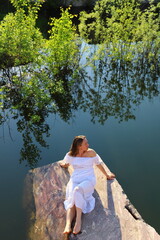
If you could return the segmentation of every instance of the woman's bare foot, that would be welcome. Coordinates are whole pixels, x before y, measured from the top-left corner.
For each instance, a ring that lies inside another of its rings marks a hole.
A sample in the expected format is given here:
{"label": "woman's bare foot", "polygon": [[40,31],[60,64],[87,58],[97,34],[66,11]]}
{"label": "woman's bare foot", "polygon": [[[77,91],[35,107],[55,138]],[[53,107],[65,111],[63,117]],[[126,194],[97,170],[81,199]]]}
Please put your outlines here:
{"label": "woman's bare foot", "polygon": [[63,234],[70,234],[72,232],[71,227],[70,225],[66,225],[64,230]]}
{"label": "woman's bare foot", "polygon": [[77,234],[81,232],[81,221],[77,221],[79,222],[76,222],[73,230],[73,234]]}

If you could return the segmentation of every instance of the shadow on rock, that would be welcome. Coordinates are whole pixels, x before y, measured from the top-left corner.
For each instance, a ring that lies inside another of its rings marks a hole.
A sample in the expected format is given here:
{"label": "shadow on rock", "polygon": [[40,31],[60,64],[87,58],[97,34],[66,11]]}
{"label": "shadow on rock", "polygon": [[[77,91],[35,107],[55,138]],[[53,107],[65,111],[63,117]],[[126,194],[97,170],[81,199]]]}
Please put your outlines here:
{"label": "shadow on rock", "polygon": [[118,218],[115,213],[114,203],[113,198],[112,192],[111,185],[113,181],[109,180],[111,181],[107,181],[107,190],[106,192],[108,200],[108,208],[104,208],[98,192],[95,189],[94,195],[96,202],[95,208],[91,213],[85,214],[83,215],[82,224],[82,233],[77,235],[75,235],[71,234],[69,239],[72,240],[104,240],[102,239],[109,240],[121,240],[122,238],[121,234],[120,223]]}

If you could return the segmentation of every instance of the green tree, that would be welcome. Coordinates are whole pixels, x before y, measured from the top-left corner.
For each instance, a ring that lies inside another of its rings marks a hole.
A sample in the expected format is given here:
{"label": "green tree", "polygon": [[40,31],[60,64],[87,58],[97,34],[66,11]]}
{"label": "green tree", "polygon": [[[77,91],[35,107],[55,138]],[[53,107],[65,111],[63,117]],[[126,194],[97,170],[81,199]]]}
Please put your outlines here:
{"label": "green tree", "polygon": [[[80,18],[81,22],[79,26],[80,31],[81,35],[89,40],[90,36],[94,37],[93,40],[99,43],[106,41],[113,41],[113,39],[125,41],[135,41],[135,36],[140,38],[143,34],[145,29],[145,31],[152,30],[152,26],[156,26],[155,30],[156,32],[158,27],[157,24],[159,21],[158,12],[159,14],[160,3],[154,4],[154,0],[149,0],[149,7],[143,12],[141,11],[140,6],[140,1],[136,0],[101,0],[97,1],[93,10],[91,13],[82,12]],[[136,28],[143,30],[140,34],[140,31],[136,36]],[[145,20],[145,27],[140,24],[142,23],[144,24]]]}
{"label": "green tree", "polygon": [[[89,111],[93,122],[97,119],[102,125],[110,115],[122,120],[134,119],[133,107],[141,102],[146,95],[150,98],[159,95],[158,88],[157,79],[159,75],[159,59],[158,59],[160,39],[159,32],[159,17],[157,9],[160,5],[154,5],[151,1],[149,8],[141,13],[139,5],[136,0],[105,0],[97,1],[93,12],[89,14],[83,13],[81,16],[80,30],[81,36],[91,43],[96,42],[96,46],[87,46],[87,51],[84,47],[84,53],[81,47],[81,42],[72,23],[74,16],[69,13],[69,9],[61,10],[61,17],[58,19],[52,18],[50,24],[49,39],[44,39],[40,31],[36,27],[36,20],[38,15],[38,11],[43,1],[21,0],[11,0],[15,8],[15,13],[10,13],[1,21],[0,28],[0,66],[2,74],[0,81],[0,124],[5,124],[10,115],[13,119],[17,119],[17,130],[22,133],[23,141],[23,146],[21,150],[21,160],[27,160],[29,165],[33,167],[40,157],[40,150],[38,144],[42,147],[48,147],[43,136],[49,136],[49,126],[44,122],[50,113],[58,113],[63,120],[68,121],[74,115],[74,111],[80,108]],[[90,71],[93,75],[88,75]]]}
{"label": "green tree", "polygon": [[[35,26],[36,14],[31,14],[22,8],[18,8],[14,14],[8,14],[2,22],[2,31],[1,40],[6,40],[1,42],[1,54],[6,54],[8,62],[2,61],[1,66],[3,70],[3,75],[1,79],[1,96],[0,100],[1,114],[1,123],[4,124],[6,120],[5,111],[9,112],[12,118],[17,119],[17,128],[22,134],[24,142],[21,152],[21,160],[27,160],[29,165],[33,167],[40,155],[39,147],[33,142],[32,137],[43,147],[47,146],[43,138],[43,136],[49,129],[45,122],[46,117],[51,113],[59,113],[62,119],[69,120],[72,115],[73,109],[77,108],[76,96],[78,90],[75,80],[77,81],[79,74],[79,61],[80,55],[75,28],[72,25],[72,17],[67,10],[62,10],[62,15],[60,19],[52,19],[51,23],[51,27],[49,40],[43,39],[39,31]],[[10,41],[8,47],[4,47],[7,41]],[[11,35],[11,25],[13,30]]]}
{"label": "green tree", "polygon": [[120,59],[122,64],[126,61],[136,61],[138,52],[144,54],[148,60],[148,61],[157,60],[159,55],[160,37],[160,31],[159,27],[160,23],[160,14],[159,16],[160,3],[156,3],[152,0],[149,1],[149,7],[142,12],[140,8],[140,3],[136,0],[100,0],[102,1],[97,1],[93,11],[90,13],[82,12],[80,18],[81,24],[80,22],[79,28],[81,36],[91,43],[92,41],[101,44],[100,48],[104,52],[110,53],[108,56],[115,60]]}
{"label": "green tree", "polygon": [[23,9],[19,9],[14,13],[10,13],[6,15],[3,21],[1,21],[0,28],[0,68],[6,68],[19,65],[24,64],[35,61],[35,60],[38,56],[40,50],[42,46],[43,40],[42,35],[38,29],[36,27],[36,20],[33,16],[32,14],[26,15],[24,10]]}
{"label": "green tree", "polygon": [[17,11],[19,9],[24,9],[28,12],[33,11],[31,12],[37,13],[37,12],[45,1],[46,0],[10,0],[10,1]]}
{"label": "green tree", "polygon": [[78,40],[78,36],[76,33],[76,29],[73,25],[71,20],[74,16],[70,14],[69,14],[68,10],[66,11],[62,9],[61,10],[61,14],[62,12],[61,18],[57,19],[52,17],[50,25],[52,27],[48,34],[50,34],[49,39],[46,43],[46,47],[47,53],[49,57],[46,59],[48,64],[52,69],[55,73],[64,67],[72,68],[73,67],[77,64],[77,60],[79,60],[79,50],[78,43],[77,38]]}

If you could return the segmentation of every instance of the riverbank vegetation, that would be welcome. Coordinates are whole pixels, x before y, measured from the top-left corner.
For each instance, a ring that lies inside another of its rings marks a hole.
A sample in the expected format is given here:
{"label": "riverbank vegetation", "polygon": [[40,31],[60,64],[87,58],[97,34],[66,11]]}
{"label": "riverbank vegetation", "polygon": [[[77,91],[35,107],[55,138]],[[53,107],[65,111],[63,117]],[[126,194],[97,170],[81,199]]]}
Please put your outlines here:
{"label": "riverbank vegetation", "polygon": [[[70,8],[66,9],[61,8],[61,18],[51,18],[48,24],[49,31],[45,39],[37,25],[38,14],[45,0],[39,0],[35,1],[29,0],[10,0],[15,10],[5,15],[0,24],[0,105],[1,110],[0,115],[0,122],[3,127],[10,117],[17,121],[17,130],[22,133],[23,139],[23,146],[21,150],[21,161],[25,159],[32,168],[40,157],[40,151],[38,146],[33,140],[33,135],[36,142],[43,147],[48,147],[43,136],[49,136],[49,126],[45,121],[50,113],[58,113],[64,121],[69,121],[73,116],[75,111],[79,109],[90,112],[92,121],[98,120],[103,125],[110,115],[117,118],[121,121],[134,119],[133,109],[146,97],[151,98],[159,94],[158,80],[160,73],[159,59],[160,49],[160,14],[159,16],[160,3],[149,2],[148,8],[142,10],[140,4],[135,0],[105,0],[97,1],[93,10],[89,13],[81,11],[80,16],[71,15]],[[78,19],[78,26],[73,26],[73,19]]]}
{"label": "riverbank vegetation", "polygon": [[117,59],[122,59],[125,61],[129,61],[135,59],[139,53],[144,53],[146,57],[150,61],[157,60],[159,56],[160,36],[160,26],[159,28],[160,17],[159,13],[160,7],[160,3],[154,4],[154,1],[150,1],[148,8],[142,11],[140,5],[139,1],[135,0],[128,1],[124,0],[101,0],[96,3],[94,10],[90,13],[82,12],[80,18],[80,23],[79,27],[81,36],[86,39],[90,43],[94,43],[103,44],[103,48],[104,48],[110,52],[110,57]]}
{"label": "riverbank vegetation", "polygon": [[17,120],[18,131],[22,133],[24,144],[21,153],[22,159],[26,158],[32,167],[32,161],[39,158],[39,151],[37,146],[33,143],[32,136],[34,136],[37,142],[42,146],[47,146],[42,136],[46,133],[48,137],[49,126],[45,123],[45,119],[49,114],[58,112],[63,120],[69,120],[73,108],[76,108],[76,102],[74,96],[76,93],[72,87],[72,83],[76,77],[79,61],[79,52],[78,45],[76,41],[76,33],[71,21],[72,17],[67,10],[61,10],[61,19],[51,19],[49,35],[49,39],[44,39],[41,33],[36,26],[36,22],[38,10],[42,1],[38,1],[34,4],[30,4],[30,1],[15,1],[11,1],[16,9],[15,13],[11,13],[7,14],[1,23],[0,28],[0,66],[1,70],[0,89],[1,124],[4,124],[10,117]]}

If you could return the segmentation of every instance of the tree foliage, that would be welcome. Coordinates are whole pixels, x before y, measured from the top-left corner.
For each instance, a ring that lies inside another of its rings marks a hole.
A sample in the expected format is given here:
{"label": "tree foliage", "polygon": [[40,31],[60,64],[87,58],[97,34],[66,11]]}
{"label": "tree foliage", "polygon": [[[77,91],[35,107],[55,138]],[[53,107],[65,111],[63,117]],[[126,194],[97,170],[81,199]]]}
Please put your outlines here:
{"label": "tree foliage", "polygon": [[[29,163],[33,157],[35,164],[39,156],[39,151],[36,145],[34,144],[31,136],[34,136],[37,142],[42,146],[46,146],[42,136],[48,128],[44,122],[49,113],[59,113],[63,119],[67,121],[71,116],[73,110],[77,107],[75,95],[76,91],[73,86],[73,83],[78,74],[79,58],[79,52],[78,43],[76,40],[76,33],[71,21],[72,17],[67,10],[62,10],[62,15],[60,19],[52,19],[50,24],[51,28],[48,40],[43,38],[41,32],[36,27],[37,12],[33,10],[33,6],[29,4],[29,1],[11,1],[15,3],[16,12],[7,14],[1,23],[0,28],[0,67],[2,71],[0,82],[1,87],[0,92],[0,107],[2,111],[1,118],[3,124],[6,118],[3,111],[9,111],[12,118],[17,119],[17,124],[18,130],[23,134],[24,145],[21,152],[22,159],[28,158]],[[39,4],[34,7],[40,7]]]}
{"label": "tree foliage", "polygon": [[58,69],[62,68],[67,66],[71,68],[77,61],[77,53],[79,53],[79,47],[78,49],[77,39],[76,28],[72,26],[72,22],[71,20],[74,16],[68,13],[70,12],[62,10],[61,8],[62,14],[62,15],[60,19],[58,19],[52,18],[50,24],[51,28],[52,27],[50,31],[49,30],[50,35],[49,39],[46,44],[47,53],[49,54],[50,58],[48,59],[50,64],[52,64],[55,70]]}
{"label": "tree foliage", "polygon": [[[80,17],[80,22],[79,26],[80,36],[77,33],[72,21],[74,16],[69,13],[69,9],[65,10],[61,9],[61,17],[58,19],[52,18],[49,24],[50,29],[48,39],[44,38],[39,30],[36,26],[36,21],[38,17],[38,12],[44,0],[11,0],[16,12],[7,14],[0,24],[0,110],[0,124],[5,124],[10,116],[17,121],[17,128],[23,137],[23,145],[21,151],[21,160],[27,160],[29,165],[33,167],[40,157],[40,150],[37,144],[43,147],[47,147],[44,135],[49,137],[49,126],[45,121],[50,113],[58,113],[65,122],[72,118],[76,109],[82,109],[90,112],[93,123],[97,119],[102,124],[107,120],[110,115],[122,120],[134,119],[133,107],[138,105],[146,96],[150,98],[159,95],[157,80],[159,76],[159,53],[160,49],[159,12],[160,4],[154,5],[152,0],[147,9],[142,12],[138,1],[134,0],[103,0],[97,1],[93,11],[90,13],[83,12]],[[98,43],[94,46],[89,44],[85,47],[84,41],[91,43]],[[83,43],[79,40],[83,38]]]}
{"label": "tree foliage", "polygon": [[[118,59],[125,61],[136,61],[139,54],[145,55],[149,62],[158,61],[160,50],[160,16],[159,11],[160,7],[160,3],[156,3],[152,0],[149,1],[149,7],[142,11],[141,10],[139,1],[135,0],[100,0],[102,1],[97,1],[93,11],[90,13],[82,12],[80,18],[81,22],[79,26],[80,33],[82,37],[86,39],[90,43],[94,42],[101,45],[99,49],[100,55],[97,51],[96,53],[98,59],[103,51],[103,57],[105,54],[105,52],[109,53],[107,56],[113,59]],[[154,68],[154,63],[152,67]]]}
{"label": "tree foliage", "polygon": [[16,9],[16,10],[20,9],[24,9],[28,12],[29,11],[33,11],[31,12],[37,13],[37,12],[40,8],[43,3],[46,1],[44,0],[10,0],[10,1],[12,4]]}
{"label": "tree foliage", "polygon": [[40,51],[43,42],[42,35],[38,29],[36,27],[36,20],[33,16],[32,14],[26,15],[23,9],[18,9],[15,13],[11,13],[7,14],[3,20],[0,25],[0,68],[5,68],[15,66],[17,66],[21,64],[25,64],[30,62],[34,62],[37,57],[39,51]]}
{"label": "tree foliage", "polygon": [[[143,13],[140,8],[140,1],[136,0],[101,0],[96,2],[94,9],[91,13],[82,12],[80,18],[81,22],[79,27],[81,35],[87,39],[93,40],[89,37],[93,37],[94,41],[98,42],[98,43],[106,41],[111,42],[109,41],[120,40],[127,42],[133,41],[140,40],[144,34],[144,31],[148,32],[148,30],[153,30],[154,26],[156,32],[158,28],[159,18],[159,14],[160,2],[155,5],[153,0],[149,0],[149,8],[146,8]],[[137,29],[139,30],[137,33]]]}

